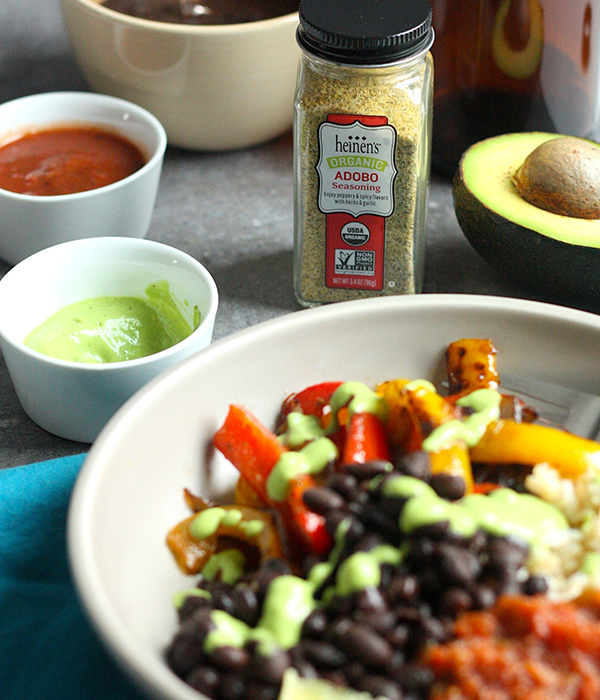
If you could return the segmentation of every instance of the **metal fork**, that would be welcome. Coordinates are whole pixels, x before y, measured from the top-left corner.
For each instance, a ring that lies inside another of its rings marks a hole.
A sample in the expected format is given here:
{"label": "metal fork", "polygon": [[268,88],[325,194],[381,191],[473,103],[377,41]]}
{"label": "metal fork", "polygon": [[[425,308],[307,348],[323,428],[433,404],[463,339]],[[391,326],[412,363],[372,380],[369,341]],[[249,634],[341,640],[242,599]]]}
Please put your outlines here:
{"label": "metal fork", "polygon": [[500,391],[504,390],[520,398],[537,411],[541,422],[562,427],[571,432],[589,439],[596,440],[600,439],[600,395],[586,393],[553,383],[537,379],[515,375],[503,371],[500,376],[501,380]]}

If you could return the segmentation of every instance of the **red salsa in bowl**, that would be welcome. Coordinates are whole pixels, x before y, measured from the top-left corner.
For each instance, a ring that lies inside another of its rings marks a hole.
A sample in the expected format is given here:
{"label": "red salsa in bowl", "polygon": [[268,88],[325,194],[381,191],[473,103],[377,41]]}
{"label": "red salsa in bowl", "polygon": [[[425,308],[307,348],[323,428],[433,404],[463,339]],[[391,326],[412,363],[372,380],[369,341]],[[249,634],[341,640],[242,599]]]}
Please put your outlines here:
{"label": "red salsa in bowl", "polygon": [[106,186],[129,176],[145,165],[147,158],[138,146],[128,139],[114,132],[93,126],[62,126],[60,127],[30,131],[0,146],[0,188],[21,194],[51,196],[76,193]]}

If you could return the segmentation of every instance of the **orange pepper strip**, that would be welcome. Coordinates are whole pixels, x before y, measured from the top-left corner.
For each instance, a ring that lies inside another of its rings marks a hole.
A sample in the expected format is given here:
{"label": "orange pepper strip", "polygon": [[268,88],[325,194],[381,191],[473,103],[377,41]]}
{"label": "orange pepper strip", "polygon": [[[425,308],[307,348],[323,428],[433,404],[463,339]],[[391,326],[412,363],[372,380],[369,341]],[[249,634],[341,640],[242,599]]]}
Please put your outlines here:
{"label": "orange pepper strip", "polygon": [[558,471],[563,478],[575,478],[581,474],[590,466],[600,466],[600,444],[552,427],[530,423],[517,423],[511,420],[501,420],[490,423],[482,439],[469,451],[473,462],[508,464],[520,464],[533,466],[538,463],[547,462]]}
{"label": "orange pepper strip", "polygon": [[[459,408],[438,393],[426,387],[406,389],[409,400],[409,412],[413,417],[412,449],[421,449],[422,442],[433,430],[450,421],[461,418],[461,412]],[[468,447],[463,441],[459,441],[430,454],[432,473],[444,473],[461,477],[465,483],[466,492],[470,493],[473,489],[473,477]]]}

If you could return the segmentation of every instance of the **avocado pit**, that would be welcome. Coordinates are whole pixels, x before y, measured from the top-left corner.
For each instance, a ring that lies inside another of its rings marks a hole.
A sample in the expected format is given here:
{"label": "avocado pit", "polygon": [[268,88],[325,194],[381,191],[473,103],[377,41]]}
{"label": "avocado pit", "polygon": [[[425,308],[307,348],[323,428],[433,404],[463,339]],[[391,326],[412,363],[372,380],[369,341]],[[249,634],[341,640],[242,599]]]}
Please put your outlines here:
{"label": "avocado pit", "polygon": [[532,205],[555,214],[582,219],[600,219],[600,148],[592,142],[569,136],[561,136],[542,143],[529,154],[515,173],[512,179],[520,197]]}

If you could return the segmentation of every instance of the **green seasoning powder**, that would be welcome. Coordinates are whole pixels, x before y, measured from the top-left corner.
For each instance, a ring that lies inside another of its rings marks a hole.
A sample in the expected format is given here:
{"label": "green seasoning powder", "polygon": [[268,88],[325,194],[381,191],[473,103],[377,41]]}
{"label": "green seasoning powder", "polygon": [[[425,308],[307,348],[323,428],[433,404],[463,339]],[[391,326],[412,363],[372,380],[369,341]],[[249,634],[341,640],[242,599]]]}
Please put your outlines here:
{"label": "green seasoning powder", "polygon": [[[25,345],[41,353],[58,359],[86,363],[109,363],[141,358],[169,348],[189,336],[194,329],[181,313],[166,280],[148,286],[146,290],[147,298],[111,296],[90,299],[64,307],[30,332],[24,341]],[[200,320],[195,317],[195,328]]]}

